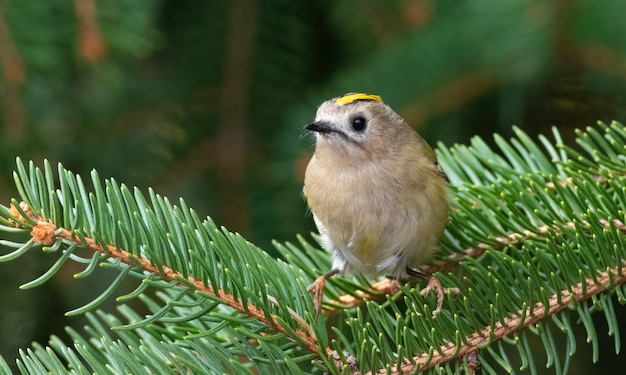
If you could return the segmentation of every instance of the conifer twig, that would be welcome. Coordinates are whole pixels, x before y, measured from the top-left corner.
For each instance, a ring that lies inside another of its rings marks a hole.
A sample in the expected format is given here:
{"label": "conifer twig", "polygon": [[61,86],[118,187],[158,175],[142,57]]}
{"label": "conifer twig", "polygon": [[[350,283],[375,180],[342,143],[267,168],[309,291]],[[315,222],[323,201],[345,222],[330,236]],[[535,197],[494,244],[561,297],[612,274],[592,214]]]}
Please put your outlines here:
{"label": "conifer twig", "polygon": [[[552,227],[548,226],[544,226],[538,227],[536,232],[526,231],[523,233],[513,233],[506,236],[495,237],[499,244],[495,245],[479,244],[474,247],[469,247],[450,256],[445,260],[438,260],[417,268],[426,274],[430,274],[454,267],[460,261],[467,257],[477,258],[484,254],[487,249],[500,250],[507,246],[515,245],[521,241],[538,238],[538,234],[543,234],[551,230],[558,233],[562,232],[558,226],[554,225]],[[391,279],[383,279],[371,284],[371,292],[363,291],[358,291],[355,293],[358,297],[347,294],[342,295],[336,300],[328,302],[328,306],[324,309],[324,314],[328,316],[338,312],[343,309],[359,306],[367,301],[372,299],[381,294],[392,294],[397,291],[397,287]],[[626,235],[626,224],[618,219],[608,220],[602,219],[598,221],[604,228],[608,228],[612,225]],[[564,223],[563,226],[571,228],[575,228],[575,223],[570,221]],[[580,225],[584,228],[589,227],[589,222],[581,220]]]}
{"label": "conifer twig", "polygon": [[[245,304],[240,300],[218,288],[204,285],[202,281],[175,271],[164,265],[158,267],[152,264],[149,260],[135,255],[111,245],[104,247],[91,237],[77,237],[69,229],[59,228],[44,218],[32,215],[31,218],[37,222],[33,227],[31,233],[34,243],[50,245],[54,242],[54,238],[59,238],[103,254],[110,258],[118,259],[122,262],[134,267],[140,266],[143,271],[156,275],[164,280],[174,282],[186,287],[191,286],[201,292],[219,298],[228,306],[245,315],[253,317],[269,327],[297,341],[302,340],[307,350],[313,353],[318,353],[320,347],[312,329],[301,316],[292,310],[288,309],[290,315],[301,327],[294,330],[297,336],[293,338],[291,333],[277,322],[272,314],[270,320],[262,309],[250,303]],[[16,214],[17,210],[12,207],[11,212],[16,218],[21,219],[21,215]],[[30,214],[28,206],[22,203],[20,205],[24,211]],[[276,299],[272,296],[267,296],[270,303],[277,304]],[[326,347],[327,355],[333,352]],[[180,282],[181,278],[186,282]]]}
{"label": "conifer twig", "polygon": [[[547,318],[568,308],[573,304],[578,304],[603,293],[610,287],[618,286],[626,283],[626,264],[612,268],[608,271],[599,273],[596,277],[597,282],[591,277],[569,289],[561,290],[550,297],[547,304],[540,302],[529,308],[518,312],[498,321],[492,326],[485,326],[482,330],[475,332],[468,336],[462,341],[467,343],[458,348],[454,343],[436,349],[429,360],[429,353],[423,353],[413,358],[421,372],[436,366],[478,351],[480,347],[506,337]],[[400,369],[391,373],[396,375],[413,373],[418,367],[407,361]],[[374,374],[388,374],[387,369],[381,369]]]}

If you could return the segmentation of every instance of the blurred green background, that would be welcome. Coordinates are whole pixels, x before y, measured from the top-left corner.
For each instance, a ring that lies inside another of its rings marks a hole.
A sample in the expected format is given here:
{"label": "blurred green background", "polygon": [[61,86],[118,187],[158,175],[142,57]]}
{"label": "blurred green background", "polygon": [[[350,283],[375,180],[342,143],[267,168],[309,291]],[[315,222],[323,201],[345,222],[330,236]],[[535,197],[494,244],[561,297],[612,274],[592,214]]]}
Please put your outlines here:
{"label": "blurred green background", "polygon": [[[42,1],[4,0],[0,2],[0,202],[5,205],[17,194],[11,179],[16,156],[39,163],[45,158],[85,176],[95,167],[103,179],[111,177],[130,186],[149,187],[173,200],[183,196],[189,206],[273,253],[270,240],[289,241],[314,229],[300,192],[304,169],[312,151],[312,141],[301,128],[313,119],[317,105],[323,100],[349,92],[378,93],[432,144],[466,143],[471,135],[509,134],[513,123],[532,134],[547,133],[554,124],[572,143],[573,129],[626,117],[626,1],[569,0],[541,1],[326,0],[299,2],[286,0],[180,1],[132,0],[58,0]],[[17,287],[44,272],[53,260],[39,254],[32,254],[0,267],[0,354],[11,362],[19,349],[36,340],[45,344],[50,334],[63,335],[64,325],[82,326],[80,318],[64,318],[63,313],[90,300],[89,295],[105,288],[110,274],[103,270],[98,278],[73,281],[74,270],[68,265],[49,285],[23,292]],[[591,372],[590,349],[581,330],[573,375]],[[612,338],[601,346],[600,366],[615,375]]]}

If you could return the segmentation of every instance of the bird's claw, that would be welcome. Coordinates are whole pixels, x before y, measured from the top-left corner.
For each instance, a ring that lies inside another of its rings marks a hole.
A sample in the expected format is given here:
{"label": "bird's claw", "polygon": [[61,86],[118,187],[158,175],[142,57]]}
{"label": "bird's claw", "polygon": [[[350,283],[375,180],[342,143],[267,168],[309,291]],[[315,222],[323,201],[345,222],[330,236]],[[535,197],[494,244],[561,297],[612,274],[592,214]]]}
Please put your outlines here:
{"label": "bird's claw", "polygon": [[325,283],[326,279],[325,275],[317,277],[314,282],[307,287],[307,291],[312,293],[313,297],[315,312],[315,318],[317,319],[322,308],[323,294],[325,287]]}
{"label": "bird's claw", "polygon": [[436,291],[437,293],[437,307],[432,313],[433,319],[441,312],[445,297],[445,294],[452,292],[456,294],[460,294],[460,290],[457,288],[444,288],[436,277],[431,277],[428,282],[427,286],[420,291],[420,294],[425,297],[429,295],[431,292]]}

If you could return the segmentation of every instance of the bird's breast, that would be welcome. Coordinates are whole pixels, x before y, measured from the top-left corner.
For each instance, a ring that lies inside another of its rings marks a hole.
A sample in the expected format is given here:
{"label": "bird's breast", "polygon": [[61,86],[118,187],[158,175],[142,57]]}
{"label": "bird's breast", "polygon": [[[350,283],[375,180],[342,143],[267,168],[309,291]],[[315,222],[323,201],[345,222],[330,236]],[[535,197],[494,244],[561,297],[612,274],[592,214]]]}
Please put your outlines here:
{"label": "bird's breast", "polygon": [[375,266],[382,259],[388,258],[390,254],[415,240],[417,217],[422,214],[414,199],[415,191],[407,197],[406,187],[379,173],[370,173],[366,170],[334,170],[327,168],[319,169],[314,166],[307,169],[304,191],[310,209],[324,226],[329,237],[338,249],[357,258],[361,264],[362,271]]}

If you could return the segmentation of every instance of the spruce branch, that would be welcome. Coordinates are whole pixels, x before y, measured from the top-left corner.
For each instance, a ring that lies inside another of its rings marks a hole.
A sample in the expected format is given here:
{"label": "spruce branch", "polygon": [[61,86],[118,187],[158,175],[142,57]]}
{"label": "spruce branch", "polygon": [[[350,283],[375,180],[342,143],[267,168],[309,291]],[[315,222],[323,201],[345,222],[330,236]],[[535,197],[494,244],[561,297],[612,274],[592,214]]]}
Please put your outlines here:
{"label": "spruce branch", "polygon": [[[125,250],[117,248],[113,244],[101,245],[95,238],[79,236],[65,228],[57,228],[54,224],[42,217],[33,216],[27,203],[21,202],[18,209],[12,205],[9,212],[14,215],[14,219],[23,222],[25,214],[35,223],[30,233],[35,244],[52,245],[56,239],[63,240],[99,253],[113,260],[118,260],[132,267],[137,267],[142,271],[157,276],[165,281],[176,283],[195,292],[214,297],[222,301],[226,305],[242,314],[252,317],[263,323],[269,328],[273,329],[299,342],[303,342],[306,349],[313,353],[317,352],[319,347],[314,331],[307,322],[292,309],[288,309],[290,316],[299,323],[300,327],[292,331],[282,326],[279,319],[273,315],[268,315],[261,309],[249,302],[245,303],[233,295],[213,286],[208,286],[202,281],[173,270],[166,265],[155,266],[147,259],[133,255]],[[279,303],[274,297],[268,295],[267,297],[274,305]],[[326,351],[329,356],[333,352],[327,348]]]}
{"label": "spruce branch", "polygon": [[[372,283],[362,290],[355,290],[353,294],[342,294],[335,300],[325,302],[326,307],[323,311],[324,316],[331,316],[340,313],[342,310],[357,307],[370,300],[377,298],[382,295],[396,295],[399,290],[397,281],[388,278],[384,278]],[[457,266],[460,261],[468,257],[477,258],[483,255],[486,250],[493,247],[485,244],[479,244],[475,247],[471,247],[455,253],[448,257],[444,260],[440,259],[435,260],[427,264],[422,265],[416,268],[425,274],[435,274],[433,273],[452,269]]]}
{"label": "spruce branch", "polygon": [[[416,371],[452,372],[462,367],[470,374],[479,365],[494,375],[493,362],[506,368],[510,360],[497,354],[493,348],[512,343],[524,358],[528,358],[527,332],[540,336],[551,362],[559,356],[543,323],[551,320],[574,341],[567,313],[572,311],[580,316],[593,342],[597,338],[589,316],[596,309],[604,310],[611,332],[618,332],[609,295],[616,292],[622,304],[626,254],[624,214],[626,191],[624,184],[626,128],[614,123],[601,134],[593,129],[579,134],[580,152],[542,140],[549,159],[521,131],[510,142],[497,137],[499,154],[476,138],[470,147],[441,149],[441,160],[455,185],[450,223],[435,262],[423,270],[434,272],[445,287],[461,290],[458,299],[448,293],[442,313],[433,318],[434,300],[407,285],[394,294],[392,281],[370,282],[362,277],[329,279],[327,302],[339,324],[326,328],[326,319],[313,320],[311,298],[304,288],[330,261],[328,253],[301,240],[301,246],[275,244],[288,263],[272,258],[237,235],[218,229],[209,219],[202,221],[181,201],[179,208],[150,191],[150,201],[109,179],[103,189],[95,170],[92,174],[93,192],[88,193],[80,178],[59,166],[59,189],[54,188],[53,175],[46,161],[43,173],[31,163],[28,169],[18,161],[15,184],[23,202],[13,200],[10,208],[0,207],[0,231],[31,233],[25,242],[0,241],[16,250],[0,257],[0,261],[13,260],[37,244],[58,255],[57,261],[41,276],[23,287],[33,287],[51,278],[69,258],[86,265],[80,276],[88,276],[98,263],[121,271],[103,294],[71,314],[87,313],[109,296],[123,278],[132,275],[142,279],[142,285],[122,299],[140,298],[152,313],[145,318],[120,305],[126,324],[105,314],[105,328],[90,328],[89,335],[96,340],[114,326],[124,343],[105,348],[90,346],[79,334],[71,334],[74,341],[86,347],[77,354],[54,341],[54,350],[78,367],[68,352],[81,357],[95,370],[106,367],[107,358],[92,355],[103,349],[112,359],[122,352],[126,361],[119,372],[137,372],[137,360],[130,353],[137,351],[144,355],[143,365],[152,369],[173,366],[182,371],[198,371],[208,364],[192,359],[199,356],[219,368],[235,371],[237,358],[246,358],[256,367],[274,370],[297,369],[305,360],[330,373],[408,373]],[[23,355],[22,362],[33,369],[46,368],[52,360],[44,347]],[[143,294],[146,286],[157,286],[158,301]],[[92,258],[79,257],[77,247],[92,250]],[[383,303],[378,302],[381,292],[388,294]]]}
{"label": "spruce branch", "polygon": [[[439,259],[416,268],[426,274],[432,274],[446,270],[453,269],[462,260],[468,258],[478,258],[484,254],[488,249],[497,250],[501,250],[508,246],[514,245],[527,240],[539,238],[538,234],[546,233],[550,231],[561,232],[560,228],[555,225],[551,227],[544,225],[537,228],[537,232],[526,231],[523,233],[514,233],[510,234],[505,237],[495,237],[501,245],[495,246],[481,243],[474,247],[467,248],[455,253],[443,260]],[[398,292],[398,284],[393,280],[385,278],[372,283],[366,290],[358,290],[353,294],[343,294],[336,300],[327,302],[328,308],[324,310],[324,315],[328,316],[339,313],[342,309],[352,308],[364,304],[367,300],[371,300],[385,294],[393,295]],[[600,219],[599,222],[603,227],[608,229],[612,225],[626,235],[626,224],[617,219],[613,219],[611,223],[605,219]],[[563,224],[567,227],[575,228],[576,224],[570,221]],[[580,224],[583,229],[591,225],[586,221],[582,221]]]}
{"label": "spruce branch", "polygon": [[[438,365],[447,363],[453,360],[479,351],[486,346],[540,322],[566,309],[574,308],[584,301],[602,294],[608,290],[626,283],[626,264],[603,272],[578,284],[554,294],[549,297],[548,303],[537,302],[534,306],[527,308],[498,321],[493,326],[486,326],[482,329],[464,338],[461,345],[450,344],[439,348],[434,354],[424,353],[413,358],[412,362],[407,362],[397,371],[392,372],[392,374],[409,374],[417,370],[424,371]],[[388,374],[387,369],[374,372],[378,374]]]}

